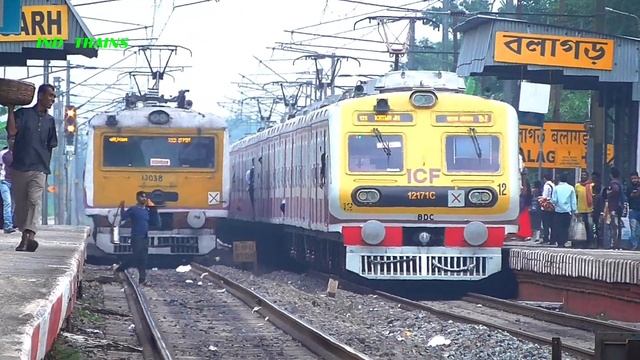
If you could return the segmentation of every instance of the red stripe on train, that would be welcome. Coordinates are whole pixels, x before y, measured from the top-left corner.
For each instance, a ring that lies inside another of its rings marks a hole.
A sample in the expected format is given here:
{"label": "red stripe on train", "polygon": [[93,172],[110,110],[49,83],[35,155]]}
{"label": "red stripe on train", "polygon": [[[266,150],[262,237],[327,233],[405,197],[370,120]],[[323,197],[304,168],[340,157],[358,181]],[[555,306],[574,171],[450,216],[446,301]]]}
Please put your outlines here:
{"label": "red stripe on train", "polygon": [[[345,246],[367,246],[362,237],[361,232],[362,226],[343,226],[342,231]],[[381,244],[376,246],[389,247],[398,247],[402,246],[403,231],[401,227],[395,227],[387,226],[385,229],[385,236]]]}

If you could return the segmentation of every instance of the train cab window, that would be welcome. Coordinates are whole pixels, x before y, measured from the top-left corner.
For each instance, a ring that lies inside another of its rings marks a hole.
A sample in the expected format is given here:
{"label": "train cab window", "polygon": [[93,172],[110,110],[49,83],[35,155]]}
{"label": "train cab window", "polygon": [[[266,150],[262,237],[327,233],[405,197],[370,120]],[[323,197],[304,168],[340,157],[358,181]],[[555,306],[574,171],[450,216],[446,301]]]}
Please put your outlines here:
{"label": "train cab window", "polygon": [[383,141],[382,143],[375,135],[350,135],[348,139],[348,155],[349,153],[348,167],[350,172],[399,172],[403,171],[403,143],[402,136],[398,135],[387,135],[381,134]]}
{"label": "train cab window", "polygon": [[497,136],[489,135],[479,135],[475,136],[465,135],[450,135],[446,137],[446,156],[447,170],[450,172],[468,172],[495,173],[500,170],[500,140]]}
{"label": "train cab window", "polygon": [[164,136],[114,136],[108,135],[103,137],[103,167],[121,167],[144,168],[153,167],[176,168],[215,168],[215,142],[213,137],[193,136],[184,137]]}

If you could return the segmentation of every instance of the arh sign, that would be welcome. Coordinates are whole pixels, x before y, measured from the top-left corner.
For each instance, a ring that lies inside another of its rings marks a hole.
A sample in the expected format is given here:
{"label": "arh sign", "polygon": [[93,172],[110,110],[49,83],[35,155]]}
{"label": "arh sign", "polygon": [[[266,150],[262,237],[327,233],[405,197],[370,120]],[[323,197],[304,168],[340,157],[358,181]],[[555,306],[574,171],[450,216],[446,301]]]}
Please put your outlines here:
{"label": "arh sign", "polygon": [[21,0],[0,0],[0,34],[19,34],[21,29]]}
{"label": "arh sign", "polygon": [[64,40],[68,40],[69,24],[68,7],[65,5],[47,5],[43,6],[23,6],[22,9],[20,34],[14,35],[0,35],[0,42],[11,42],[36,41],[40,38],[60,38]]}

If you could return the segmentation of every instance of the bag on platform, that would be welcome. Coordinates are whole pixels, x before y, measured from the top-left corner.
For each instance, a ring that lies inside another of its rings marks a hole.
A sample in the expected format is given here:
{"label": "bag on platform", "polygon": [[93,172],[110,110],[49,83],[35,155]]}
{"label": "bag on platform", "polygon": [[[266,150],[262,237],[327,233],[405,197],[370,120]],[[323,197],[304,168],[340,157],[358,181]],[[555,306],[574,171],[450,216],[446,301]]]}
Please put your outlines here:
{"label": "bag on platform", "polygon": [[582,220],[575,216],[571,220],[569,239],[573,241],[586,241],[587,237],[586,230],[584,223]]}

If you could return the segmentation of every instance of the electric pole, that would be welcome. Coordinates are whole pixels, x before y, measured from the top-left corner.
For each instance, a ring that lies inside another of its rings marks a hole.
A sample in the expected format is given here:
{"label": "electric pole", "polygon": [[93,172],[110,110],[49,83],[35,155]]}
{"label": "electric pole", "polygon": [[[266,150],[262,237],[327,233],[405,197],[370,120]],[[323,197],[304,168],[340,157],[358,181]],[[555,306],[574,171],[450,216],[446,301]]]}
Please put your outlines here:
{"label": "electric pole", "polygon": [[[43,193],[42,198],[42,206],[41,210],[42,222],[43,226],[48,224],[48,180],[49,176],[45,176],[45,181]],[[43,84],[49,84],[49,77],[50,73],[49,70],[50,60],[44,60],[43,79]]]}
{"label": "electric pole", "polygon": [[[449,37],[448,35],[450,15],[446,14],[442,16],[442,47],[443,55],[442,53],[443,64],[449,64],[449,60],[448,56],[449,56],[446,52],[448,48],[448,43]],[[448,13],[450,10],[450,0],[443,0],[443,12]]]}
{"label": "electric pole", "polygon": [[409,26],[409,48],[407,62],[407,70],[417,70],[416,64],[415,53],[415,45],[416,39],[415,30],[416,20],[411,18]]}
{"label": "electric pole", "polygon": [[[53,184],[56,189],[60,189],[64,184],[63,180],[64,174],[63,170],[64,156],[61,146],[58,146],[54,152],[51,167],[53,175]],[[53,108],[53,116],[58,128],[62,129],[63,119],[63,106],[62,97],[63,97],[61,84],[62,80],[60,77],[54,77],[54,85],[56,89],[57,98]],[[64,220],[63,217],[63,211],[64,202],[59,193],[58,193],[53,197],[54,207],[54,218],[55,224],[62,224]],[[56,131],[60,134],[60,130]],[[48,189],[45,189],[46,194]]]}
{"label": "electric pole", "polygon": [[[605,110],[601,98],[602,92],[593,90],[591,93],[590,106],[590,117],[591,121],[587,130],[589,134],[587,149],[587,169],[592,172],[598,170],[603,180],[607,180],[608,172],[605,165],[606,161],[607,145],[606,137]],[[595,9],[593,13],[599,15],[595,17],[594,26],[594,31],[598,33],[605,33],[605,0],[594,0]]]}
{"label": "electric pole", "polygon": [[[71,196],[73,187],[72,186],[72,180],[74,177],[69,174],[70,161],[73,155],[68,149],[65,142],[64,171],[64,181],[62,184],[64,188],[64,210],[63,214],[64,220],[64,224],[71,224],[70,219],[70,207],[69,203]],[[67,60],[66,73],[66,80],[65,103],[65,110],[70,104],[70,81],[70,62],[71,61]],[[64,128],[65,124],[62,124],[63,128],[62,134],[64,134]]]}

